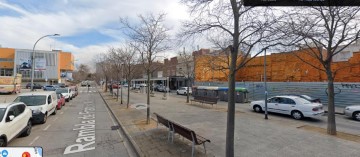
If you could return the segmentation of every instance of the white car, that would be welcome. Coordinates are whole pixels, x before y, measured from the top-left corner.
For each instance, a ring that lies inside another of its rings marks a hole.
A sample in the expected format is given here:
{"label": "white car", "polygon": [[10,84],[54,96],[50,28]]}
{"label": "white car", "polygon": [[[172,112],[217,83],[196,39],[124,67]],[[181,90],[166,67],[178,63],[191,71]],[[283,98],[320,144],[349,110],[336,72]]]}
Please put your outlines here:
{"label": "white car", "polygon": [[[186,95],[187,93],[187,91],[188,87],[182,87],[178,89],[177,92],[178,96],[179,94]],[[193,89],[189,88],[189,94],[192,94],[192,90]]]}
{"label": "white car", "polygon": [[356,120],[359,121],[360,121],[360,105],[354,105],[352,106],[347,106],[344,110],[344,112],[345,116],[350,117],[351,117]]}
{"label": "white car", "polygon": [[32,122],[31,121],[32,117],[32,113],[30,109],[23,103],[22,102],[19,102],[15,103],[4,103],[0,104],[0,147],[5,147],[10,141],[14,139],[18,136],[26,136],[30,135],[32,126]]}
{"label": "white car", "polygon": [[[285,114],[290,115],[295,119],[299,120],[305,117],[313,117],[320,116],[324,114],[323,105],[319,103],[313,103],[303,98],[296,96],[276,96],[268,99],[267,105],[268,107],[268,112],[271,112]],[[252,109],[256,112],[261,112],[265,110],[265,102],[266,101],[263,100],[259,101],[252,101],[250,105]]]}
{"label": "white car", "polygon": [[62,94],[64,97],[66,102],[68,102],[73,99],[72,98],[73,93],[71,93],[71,89],[69,88],[60,88],[56,90],[57,95],[58,94]]}
{"label": "white car", "polygon": [[55,91],[50,91],[46,92],[34,92],[24,93],[18,96],[14,101],[15,102],[22,102],[26,104],[32,111],[32,122],[39,123],[46,123],[47,119],[47,117],[51,115],[51,114],[55,115],[57,111],[56,107],[58,102],[57,97]]}

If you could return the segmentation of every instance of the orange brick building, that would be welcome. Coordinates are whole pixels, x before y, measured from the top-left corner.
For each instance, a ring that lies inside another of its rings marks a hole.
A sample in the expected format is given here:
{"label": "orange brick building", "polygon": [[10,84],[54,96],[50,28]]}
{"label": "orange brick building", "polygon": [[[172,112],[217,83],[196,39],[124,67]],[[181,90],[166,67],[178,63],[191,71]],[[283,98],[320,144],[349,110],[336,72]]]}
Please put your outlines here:
{"label": "orange brick building", "polygon": [[[266,63],[267,67],[267,81],[276,82],[284,82],[288,81],[293,82],[322,82],[327,80],[326,73],[305,63],[296,57],[293,53],[304,59],[305,61],[310,62],[317,67],[323,69],[321,65],[317,60],[306,53],[306,49],[298,50],[292,52],[274,53],[270,55],[267,55],[267,59]],[[194,55],[195,61],[195,80],[200,82],[205,81],[227,81],[227,71],[222,71],[217,69],[211,68],[217,65],[224,65],[226,60],[226,56],[220,56],[204,54],[199,55]],[[360,58],[360,52],[354,52],[352,57],[346,61],[336,62],[332,62],[332,69],[336,69],[343,68],[337,72],[335,79],[336,82],[360,82]],[[253,59],[244,67],[237,72],[236,81],[263,81],[264,67],[264,56],[260,56]],[[349,66],[351,64],[354,66]]]}

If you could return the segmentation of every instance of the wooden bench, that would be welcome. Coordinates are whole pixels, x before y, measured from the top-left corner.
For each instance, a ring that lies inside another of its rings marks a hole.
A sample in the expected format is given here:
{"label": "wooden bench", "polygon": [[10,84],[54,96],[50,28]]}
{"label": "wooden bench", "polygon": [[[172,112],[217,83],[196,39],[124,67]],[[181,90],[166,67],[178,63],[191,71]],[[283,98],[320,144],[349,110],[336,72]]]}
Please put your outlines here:
{"label": "wooden bench", "polygon": [[192,130],[175,122],[171,121],[156,113],[153,114],[156,115],[158,121],[158,125],[160,123],[164,125],[165,127],[169,128],[168,139],[169,140],[170,135],[172,139],[171,141],[173,141],[174,135],[174,133],[177,133],[192,142],[192,156],[194,156],[195,149],[195,145],[203,145],[205,152],[206,155],[206,150],[205,143],[208,142],[210,143],[211,141],[195,133],[196,132]]}
{"label": "wooden bench", "polygon": [[195,96],[194,99],[191,99],[191,103],[192,105],[192,101],[198,102],[204,104],[204,103],[207,104],[211,104],[213,108],[214,103],[215,104],[217,104],[218,100],[218,98],[214,97],[209,97]]}

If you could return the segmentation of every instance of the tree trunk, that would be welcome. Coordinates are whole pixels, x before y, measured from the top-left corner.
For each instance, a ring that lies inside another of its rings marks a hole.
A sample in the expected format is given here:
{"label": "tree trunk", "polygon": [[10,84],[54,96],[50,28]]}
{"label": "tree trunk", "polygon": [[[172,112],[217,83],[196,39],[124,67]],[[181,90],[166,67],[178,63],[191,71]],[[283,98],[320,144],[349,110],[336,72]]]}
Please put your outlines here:
{"label": "tree trunk", "polygon": [[128,90],[127,99],[127,108],[129,108],[129,104],[130,94],[131,80],[129,80],[128,83],[128,87],[127,92]]}
{"label": "tree trunk", "polygon": [[226,157],[234,157],[234,142],[235,114],[235,83],[236,67],[239,43],[239,8],[238,4],[236,0],[232,0],[230,1],[232,8],[232,10],[234,18],[234,24],[233,45],[229,46],[231,53],[230,55],[231,59],[229,67],[229,71],[228,82],[229,86],[228,91],[228,111],[227,120],[226,141]]}
{"label": "tree trunk", "polygon": [[190,86],[189,79],[187,76],[187,93],[186,91],[187,95],[187,98],[186,103],[189,103],[189,94],[190,96],[189,91]]}
{"label": "tree trunk", "polygon": [[229,88],[228,89],[228,108],[227,121],[226,140],[226,157],[233,157],[234,155],[234,140],[235,116],[235,70],[237,55],[233,53],[231,53],[231,61],[228,79]]}
{"label": "tree trunk", "polygon": [[147,124],[150,124],[150,70],[147,70],[147,85],[146,89],[147,93],[146,92],[147,96]]}
{"label": "tree trunk", "polygon": [[335,97],[334,90],[334,79],[332,75],[330,62],[326,70],[326,72],[328,79],[328,115],[327,133],[331,135],[336,135],[336,129],[335,112],[335,108],[334,95]]}
{"label": "tree trunk", "polygon": [[107,92],[108,88],[107,89],[108,79],[106,76],[105,78],[105,92]]}

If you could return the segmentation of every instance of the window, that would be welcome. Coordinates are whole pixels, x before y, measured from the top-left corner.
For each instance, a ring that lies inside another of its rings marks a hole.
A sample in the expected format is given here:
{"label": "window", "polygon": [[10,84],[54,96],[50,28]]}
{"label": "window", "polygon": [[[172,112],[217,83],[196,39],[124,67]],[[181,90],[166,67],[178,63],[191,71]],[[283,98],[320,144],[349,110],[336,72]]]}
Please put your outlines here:
{"label": "window", "polygon": [[294,100],[287,98],[282,98],[284,99],[284,103],[287,104],[295,105],[296,104]]}
{"label": "window", "polygon": [[25,106],[24,104],[21,104],[16,106],[18,108],[19,114],[19,115],[23,113],[24,112],[26,107]]}
{"label": "window", "polygon": [[52,99],[50,94],[48,97],[48,104],[51,104],[52,103]]}

